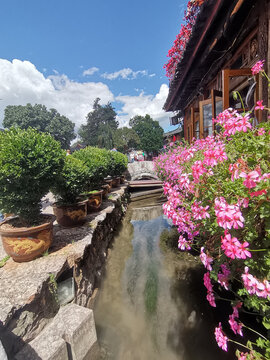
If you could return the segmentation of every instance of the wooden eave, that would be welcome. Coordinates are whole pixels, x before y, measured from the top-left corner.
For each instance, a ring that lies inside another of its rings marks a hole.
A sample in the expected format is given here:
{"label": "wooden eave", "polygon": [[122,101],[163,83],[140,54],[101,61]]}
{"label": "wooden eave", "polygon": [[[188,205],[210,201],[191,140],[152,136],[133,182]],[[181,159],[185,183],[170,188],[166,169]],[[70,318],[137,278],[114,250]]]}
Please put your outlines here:
{"label": "wooden eave", "polygon": [[199,14],[190,39],[183,57],[177,66],[175,75],[170,84],[169,94],[164,105],[165,111],[172,111],[183,110],[202,89],[215,77],[222,67],[230,58],[233,53],[252,29],[256,26],[258,15],[254,13],[254,8],[257,0],[208,0],[203,6]]}

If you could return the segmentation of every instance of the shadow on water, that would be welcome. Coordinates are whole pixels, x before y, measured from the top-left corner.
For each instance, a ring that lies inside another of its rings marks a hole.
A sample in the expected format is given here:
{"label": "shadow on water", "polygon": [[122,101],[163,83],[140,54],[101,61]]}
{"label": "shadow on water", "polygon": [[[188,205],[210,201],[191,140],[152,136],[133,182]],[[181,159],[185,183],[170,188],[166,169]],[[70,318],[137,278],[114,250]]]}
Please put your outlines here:
{"label": "shadow on water", "polygon": [[210,360],[225,360],[232,359],[234,355],[225,353],[217,347],[214,337],[214,331],[217,321],[214,313],[205,300],[205,291],[202,280],[203,270],[197,258],[185,253],[181,253],[177,250],[159,246],[161,232],[170,228],[168,221],[162,214],[162,209],[153,198],[143,202],[136,202],[131,204],[115,239],[108,260],[106,277],[100,290],[98,299],[94,310],[97,328],[98,337],[103,353],[103,359],[114,360],[197,360],[205,359]]}

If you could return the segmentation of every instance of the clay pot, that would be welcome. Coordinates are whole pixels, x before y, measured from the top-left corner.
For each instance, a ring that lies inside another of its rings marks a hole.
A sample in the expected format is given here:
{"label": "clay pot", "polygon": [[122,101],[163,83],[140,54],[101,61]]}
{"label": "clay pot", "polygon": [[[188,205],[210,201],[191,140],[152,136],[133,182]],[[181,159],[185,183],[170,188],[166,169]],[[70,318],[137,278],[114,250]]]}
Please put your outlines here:
{"label": "clay pot", "polygon": [[105,184],[101,186],[102,190],[102,196],[103,200],[105,198],[107,198],[107,196],[110,190],[110,186],[109,184]]}
{"label": "clay pot", "polygon": [[81,201],[74,204],[66,205],[61,205],[56,203],[53,205],[53,209],[54,213],[56,216],[57,222],[61,225],[66,227],[70,227],[83,224],[85,222],[87,214],[87,200],[83,200],[85,201]]}
{"label": "clay pot", "polygon": [[120,177],[116,177],[112,179],[112,187],[115,188],[120,186]]}
{"label": "clay pot", "polygon": [[120,178],[120,184],[124,184],[125,182],[125,175],[121,175]]}
{"label": "clay pot", "polygon": [[42,224],[37,226],[29,227],[21,227],[17,228],[15,227],[5,228],[4,224],[11,224],[14,219],[8,219],[3,221],[0,225],[0,233],[2,237],[3,246],[6,253],[12,257],[15,262],[25,262],[33,260],[43,254],[50,246],[52,241],[53,235],[53,221],[55,220],[55,216],[47,214],[43,216],[46,221]]}
{"label": "clay pot", "polygon": [[105,184],[108,184],[109,186],[109,192],[111,192],[112,184],[113,180],[111,179],[106,179],[104,180]]}
{"label": "clay pot", "polygon": [[88,197],[87,204],[87,213],[90,213],[98,211],[102,203],[102,196],[103,190],[92,193],[90,193],[86,196]]}

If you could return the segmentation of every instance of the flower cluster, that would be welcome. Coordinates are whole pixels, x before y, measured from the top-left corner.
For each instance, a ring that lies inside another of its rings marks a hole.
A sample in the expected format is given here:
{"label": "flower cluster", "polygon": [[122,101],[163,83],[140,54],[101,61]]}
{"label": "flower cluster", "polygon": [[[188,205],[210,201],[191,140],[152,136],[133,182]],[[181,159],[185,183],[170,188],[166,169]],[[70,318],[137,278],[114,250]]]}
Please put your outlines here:
{"label": "flower cluster", "polygon": [[255,294],[259,297],[266,298],[268,297],[270,301],[270,283],[265,279],[261,282],[255,277],[249,273],[249,269],[246,265],[244,274],[242,274],[242,277],[244,285],[249,294],[253,295],[254,294]]}
{"label": "flower cluster", "polygon": [[226,233],[224,237],[221,237],[222,241],[221,242],[221,247],[227,257],[234,259],[238,258],[239,259],[246,259],[247,257],[251,258],[251,253],[246,249],[249,245],[249,243],[245,241],[242,244],[236,237],[232,237],[230,233]]}
{"label": "flower cluster", "polygon": [[168,62],[163,66],[166,70],[166,76],[170,79],[172,79],[175,73],[176,67],[179,62],[182,58],[188,42],[192,32],[192,29],[195,23],[198,14],[203,3],[208,0],[190,0],[187,5],[187,9],[185,13],[184,19],[184,24],[181,24],[181,27],[179,33],[176,38],[172,47],[168,52],[167,58],[168,56],[169,58]]}
{"label": "flower cluster", "polygon": [[[164,212],[172,221],[179,233],[178,247],[182,252],[193,248],[200,251],[200,259],[207,271],[204,276],[204,284],[207,290],[206,296],[211,306],[217,307],[216,289],[220,289],[236,293],[234,297],[252,312],[264,314],[270,312],[270,289],[269,276],[270,244],[267,240],[270,236],[270,155],[269,151],[270,135],[270,122],[254,127],[249,113],[241,114],[231,108],[220,113],[215,121],[223,129],[215,136],[210,136],[205,139],[193,140],[190,145],[183,142],[179,145],[171,144],[165,150],[155,161],[155,167],[159,176],[164,182],[164,192],[168,198],[164,206]],[[242,335],[242,324],[239,319],[238,312],[240,306],[233,307],[233,312],[228,319],[232,331],[238,335]],[[216,338],[220,347],[226,350],[228,339],[224,334],[220,325],[215,332]],[[250,353],[237,353],[238,358],[249,359],[258,351],[248,346]],[[262,70],[260,62],[254,68],[254,72]],[[258,111],[266,111],[261,102]],[[270,326],[270,320],[264,320],[263,324]],[[270,342],[261,347],[270,347]]]}

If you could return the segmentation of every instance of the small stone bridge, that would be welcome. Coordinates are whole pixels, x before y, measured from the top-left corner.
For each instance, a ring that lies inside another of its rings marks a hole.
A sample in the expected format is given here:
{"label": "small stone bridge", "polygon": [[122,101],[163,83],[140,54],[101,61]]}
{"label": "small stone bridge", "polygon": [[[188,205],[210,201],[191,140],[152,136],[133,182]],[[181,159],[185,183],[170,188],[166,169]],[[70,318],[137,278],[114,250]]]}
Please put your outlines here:
{"label": "small stone bridge", "polygon": [[148,179],[152,179],[159,180],[154,170],[154,165],[153,161],[136,161],[128,164],[127,174],[126,175],[128,180],[134,181],[135,180]]}

